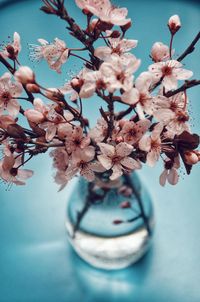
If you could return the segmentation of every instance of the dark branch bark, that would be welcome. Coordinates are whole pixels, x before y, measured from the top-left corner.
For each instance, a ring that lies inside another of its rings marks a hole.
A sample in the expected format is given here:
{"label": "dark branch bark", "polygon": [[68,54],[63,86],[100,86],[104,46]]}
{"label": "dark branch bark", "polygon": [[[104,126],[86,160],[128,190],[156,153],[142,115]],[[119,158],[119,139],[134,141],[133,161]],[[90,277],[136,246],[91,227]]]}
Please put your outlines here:
{"label": "dark branch bark", "polygon": [[198,32],[198,33],[192,42],[183,53],[183,54],[178,57],[177,61],[181,62],[184,58],[195,50],[195,46],[198,41],[199,41],[200,37],[200,32]]}
{"label": "dark branch bark", "polygon": [[185,91],[188,89],[189,89],[195,86],[200,85],[200,80],[192,80],[190,81],[186,81],[185,84],[182,85],[182,86],[175,90],[171,91],[169,91],[166,93],[165,94],[166,97],[170,97],[177,94],[178,93]]}

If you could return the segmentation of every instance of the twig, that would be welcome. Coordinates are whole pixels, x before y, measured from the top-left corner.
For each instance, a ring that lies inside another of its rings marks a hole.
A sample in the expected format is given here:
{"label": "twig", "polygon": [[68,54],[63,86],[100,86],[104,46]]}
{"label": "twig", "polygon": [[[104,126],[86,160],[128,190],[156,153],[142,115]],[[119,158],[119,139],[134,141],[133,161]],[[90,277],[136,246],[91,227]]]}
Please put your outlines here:
{"label": "twig", "polygon": [[186,91],[186,90],[198,85],[200,85],[200,80],[192,80],[190,81],[185,81],[185,83],[180,87],[178,89],[169,91],[166,93],[165,94],[166,97],[170,97],[177,94],[178,93],[183,92],[181,91]]}
{"label": "twig", "polygon": [[200,32],[198,32],[198,33],[192,42],[183,53],[183,54],[178,57],[177,61],[181,62],[184,58],[195,50],[195,46],[198,41],[200,38]]}

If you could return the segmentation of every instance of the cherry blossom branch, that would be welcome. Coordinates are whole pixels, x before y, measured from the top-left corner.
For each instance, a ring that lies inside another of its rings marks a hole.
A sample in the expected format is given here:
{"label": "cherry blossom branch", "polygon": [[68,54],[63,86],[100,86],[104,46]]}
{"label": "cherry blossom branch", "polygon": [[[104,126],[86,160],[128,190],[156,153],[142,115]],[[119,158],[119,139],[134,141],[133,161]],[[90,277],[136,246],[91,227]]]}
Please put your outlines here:
{"label": "cherry blossom branch", "polygon": [[48,0],[43,0],[43,1],[46,6],[44,7],[40,7],[42,8],[40,9],[46,13],[56,15],[60,17],[60,18],[68,23],[69,27],[66,28],[71,31],[73,36],[81,42],[88,50],[90,52],[93,63],[99,65],[100,61],[99,59],[94,56],[94,49],[93,44],[96,39],[94,38],[87,38],[86,34],[84,32],[77,24],[74,19],[70,17],[64,5],[64,1],[60,2],[62,1],[57,0],[52,3],[52,1]]}
{"label": "cherry blossom branch", "polygon": [[190,54],[195,50],[195,46],[199,40],[200,38],[200,32],[198,32],[198,33],[194,39],[191,43],[183,53],[183,54],[178,57],[177,61],[181,62],[186,56]]}
{"label": "cherry blossom branch", "polygon": [[185,82],[182,86],[175,90],[169,91],[164,94],[166,97],[170,97],[176,95],[176,94],[181,92],[186,91],[186,90],[198,85],[200,85],[200,80],[192,80],[190,81],[185,81]]}

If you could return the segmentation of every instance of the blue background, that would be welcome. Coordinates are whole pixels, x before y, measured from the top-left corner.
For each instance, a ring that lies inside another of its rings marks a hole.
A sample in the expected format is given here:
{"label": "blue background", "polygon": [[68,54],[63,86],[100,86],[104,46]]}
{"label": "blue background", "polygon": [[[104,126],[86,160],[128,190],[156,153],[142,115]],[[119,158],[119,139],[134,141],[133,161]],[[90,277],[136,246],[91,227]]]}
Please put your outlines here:
{"label": "blue background", "polygon": [[[78,258],[71,249],[67,241],[64,223],[67,199],[74,185],[74,180],[62,193],[57,193],[57,186],[53,183],[51,161],[46,154],[32,160],[28,168],[34,168],[35,174],[25,187],[13,187],[8,193],[5,186],[1,185],[0,190],[0,302],[40,302],[49,301],[68,302],[81,300],[85,302],[121,301],[188,302],[200,302],[200,235],[200,219],[199,181],[200,173],[199,167],[194,167],[192,175],[188,177],[182,173],[180,183],[175,187],[168,186],[161,188],[158,183],[158,178],[162,168],[159,163],[155,169],[144,168],[139,174],[147,185],[154,201],[156,220],[156,230],[153,245],[149,253],[137,264],[125,270],[114,272],[106,272],[93,269]],[[138,48],[133,52],[144,61],[140,70],[144,70],[150,63],[148,56],[152,44],[156,41],[169,42],[168,30],[165,25],[169,17],[174,14],[179,14],[183,25],[182,30],[178,33],[174,44],[177,54],[181,54],[200,28],[200,5],[198,1],[155,1],[121,0],[114,3],[129,7],[129,14],[133,20],[133,26],[128,36],[139,41]],[[67,35],[64,23],[52,16],[48,16],[39,11],[40,1],[0,1],[9,4],[0,6],[0,40],[7,40],[7,36],[17,31],[21,34],[23,46],[21,61],[24,65],[29,64],[27,43],[36,43],[37,38],[43,38],[51,41],[54,37],[65,38],[70,48],[77,45],[75,41]],[[80,64],[70,60],[62,75],[58,75],[53,71],[49,71],[45,63],[40,64],[33,67],[38,74],[38,81],[49,87],[60,86],[74,70],[79,70]],[[197,87],[188,93],[190,94],[193,129],[199,133],[200,129],[199,119],[200,115],[199,98],[200,89]],[[199,78],[200,56],[200,43],[196,51],[185,60],[187,68],[194,70],[194,77]],[[85,102],[85,113],[91,115],[94,121],[97,115],[97,103],[94,98]],[[72,0],[67,0],[70,13],[84,25],[84,18]],[[2,74],[4,69],[0,66]]]}

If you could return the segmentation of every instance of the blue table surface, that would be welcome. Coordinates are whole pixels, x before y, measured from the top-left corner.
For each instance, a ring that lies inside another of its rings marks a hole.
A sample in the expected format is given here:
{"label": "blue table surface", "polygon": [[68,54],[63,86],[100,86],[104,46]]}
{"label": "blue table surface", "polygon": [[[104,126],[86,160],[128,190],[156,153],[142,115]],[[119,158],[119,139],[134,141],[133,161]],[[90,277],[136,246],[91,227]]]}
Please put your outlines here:
{"label": "blue table surface", "polygon": [[[156,220],[156,228],[153,245],[148,254],[137,264],[125,270],[110,272],[93,269],[76,256],[67,242],[65,227],[66,202],[75,182],[71,182],[65,191],[58,193],[57,187],[52,178],[51,160],[46,154],[34,159],[29,168],[34,168],[35,174],[25,187],[13,187],[7,192],[5,186],[1,185],[0,190],[0,302],[65,302],[72,302],[80,300],[84,302],[112,301],[129,302],[145,301],[152,302],[200,302],[200,212],[199,185],[200,171],[199,167],[194,167],[192,175],[188,177],[182,173],[180,183],[175,187],[167,186],[163,188],[158,185],[158,178],[162,168],[158,163],[155,169],[145,168],[139,174],[148,187],[154,201]],[[183,25],[182,30],[177,34],[174,45],[178,55],[184,50],[200,28],[200,6],[199,1],[175,1],[115,0],[116,4],[127,6],[133,21],[133,26],[129,33],[129,37],[139,40],[139,44],[134,53],[143,60],[141,70],[145,70],[150,62],[148,56],[152,43],[159,40],[169,44],[168,30],[165,25],[169,17],[173,14],[179,14]],[[21,33],[23,48],[21,59],[24,65],[29,64],[27,43],[36,43],[37,38],[44,38],[51,41],[54,37],[65,38],[70,47],[77,45],[73,38],[66,35],[65,24],[61,21],[52,16],[48,16],[39,11],[40,1],[0,1],[0,40],[4,40],[15,31]],[[31,65],[38,74],[38,80],[46,86],[51,87],[62,84],[74,70],[78,71],[81,65],[69,59],[67,67],[61,75],[49,70],[44,62],[36,66]],[[199,133],[200,127],[200,116],[199,97],[200,89],[197,87],[189,92],[193,118],[191,122],[193,129]],[[199,67],[200,43],[195,52],[185,60],[187,68],[194,70],[194,77],[199,78]],[[98,114],[97,107],[98,101],[93,100],[85,100],[85,113],[90,115],[95,120]],[[73,0],[66,0],[70,13],[84,25],[85,21]],[[6,70],[1,67],[1,74]]]}

